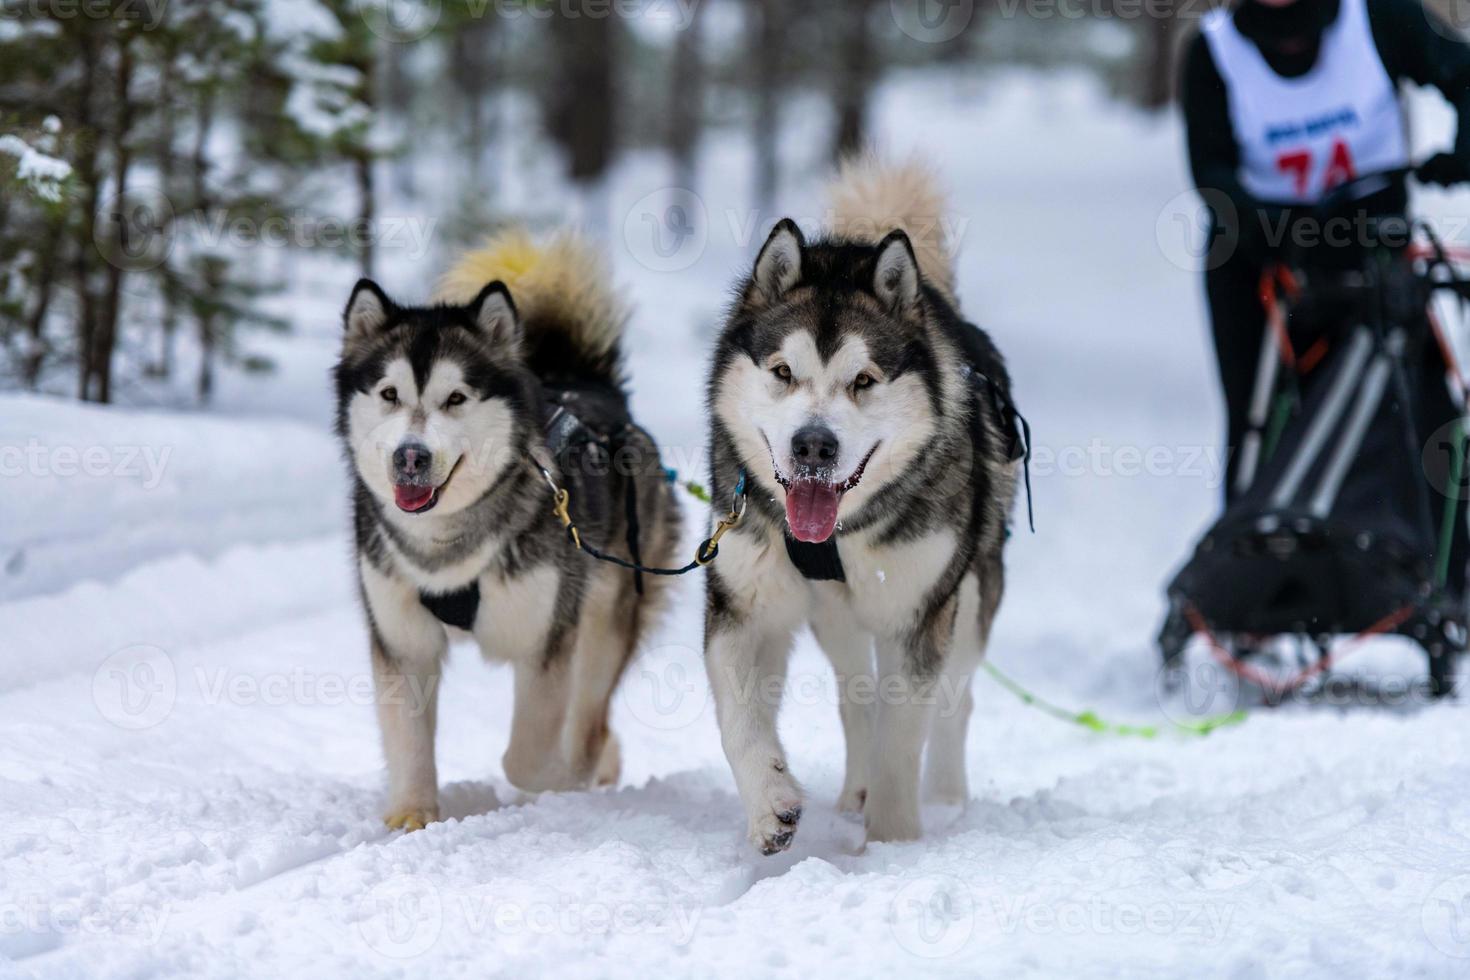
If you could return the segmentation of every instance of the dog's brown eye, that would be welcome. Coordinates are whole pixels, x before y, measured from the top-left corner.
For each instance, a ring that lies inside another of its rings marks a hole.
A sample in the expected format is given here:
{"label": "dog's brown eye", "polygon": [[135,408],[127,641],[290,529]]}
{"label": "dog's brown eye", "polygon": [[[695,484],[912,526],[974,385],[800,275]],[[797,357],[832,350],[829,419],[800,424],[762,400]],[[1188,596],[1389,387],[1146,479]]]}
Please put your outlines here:
{"label": "dog's brown eye", "polygon": [[456,391],[450,394],[445,403],[446,407],[455,407],[464,404],[467,400],[466,396],[461,392]]}
{"label": "dog's brown eye", "polygon": [[398,394],[395,387],[387,387],[382,390],[381,396],[385,402],[396,404],[398,400]]}
{"label": "dog's brown eye", "polygon": [[874,384],[874,378],[866,372],[858,374],[853,383],[854,388],[858,390],[866,389]]}
{"label": "dog's brown eye", "polygon": [[773,374],[779,379],[788,382],[792,380],[792,373],[790,367],[784,364],[778,364],[773,370]]}

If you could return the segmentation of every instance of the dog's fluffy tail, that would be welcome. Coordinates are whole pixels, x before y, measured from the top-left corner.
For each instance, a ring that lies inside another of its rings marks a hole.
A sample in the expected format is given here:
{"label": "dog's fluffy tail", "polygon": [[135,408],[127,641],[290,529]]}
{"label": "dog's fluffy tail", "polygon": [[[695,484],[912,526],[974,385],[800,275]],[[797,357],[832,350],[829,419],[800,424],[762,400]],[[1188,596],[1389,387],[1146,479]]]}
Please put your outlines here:
{"label": "dog's fluffy tail", "polygon": [[529,367],[544,379],[572,378],[603,381],[620,387],[623,382],[620,342],[630,312],[627,304],[615,294],[608,269],[599,253],[589,242],[567,230],[539,243],[526,230],[517,228],[498,233],[480,248],[463,254],[441,281],[435,295],[442,302],[463,303],[473,299],[486,284],[498,280],[507,284],[523,325]]}
{"label": "dog's fluffy tail", "polygon": [[955,297],[953,256],[943,228],[947,204],[934,171],[919,158],[900,163],[887,163],[872,153],[847,158],[829,189],[829,201],[833,217],[833,233],[845,239],[877,243],[892,230],[901,229],[908,235],[924,279],[953,301]]}

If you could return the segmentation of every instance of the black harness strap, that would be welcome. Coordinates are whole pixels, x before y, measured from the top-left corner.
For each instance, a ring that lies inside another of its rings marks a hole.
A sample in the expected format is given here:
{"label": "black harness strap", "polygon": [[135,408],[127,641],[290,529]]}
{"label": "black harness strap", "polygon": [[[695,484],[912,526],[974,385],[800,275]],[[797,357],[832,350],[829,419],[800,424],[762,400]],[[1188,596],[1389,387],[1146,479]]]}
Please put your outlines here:
{"label": "black harness strap", "polygon": [[421,604],[443,623],[468,631],[472,629],[481,599],[478,581],[471,581],[468,585],[454,592],[440,594],[420,593]]}
{"label": "black harness strap", "polygon": [[1007,457],[1009,462],[1022,462],[1023,477],[1027,500],[1028,524],[1031,531],[1035,533],[1034,512],[1029,466],[1032,453],[1031,430],[1028,422],[1009,398],[991,378],[979,371],[974,371],[971,375],[976,382],[988,389],[993,409],[1008,429]]}
{"label": "black harness strap", "polygon": [[808,580],[846,582],[845,573],[835,537],[820,543],[801,542],[787,535],[785,541],[788,557],[799,572]]}

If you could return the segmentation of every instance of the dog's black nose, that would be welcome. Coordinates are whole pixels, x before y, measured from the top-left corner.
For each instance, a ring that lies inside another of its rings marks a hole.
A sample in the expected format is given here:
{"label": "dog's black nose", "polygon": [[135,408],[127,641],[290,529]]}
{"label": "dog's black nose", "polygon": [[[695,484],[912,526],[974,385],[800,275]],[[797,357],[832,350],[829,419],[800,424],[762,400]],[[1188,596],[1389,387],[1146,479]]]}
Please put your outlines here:
{"label": "dog's black nose", "polygon": [[400,445],[393,454],[393,463],[395,474],[402,479],[414,479],[428,477],[432,463],[432,454],[429,448],[421,443],[411,442]]}
{"label": "dog's black nose", "polygon": [[836,435],[828,428],[818,425],[807,425],[797,431],[792,440],[792,456],[797,465],[804,467],[817,468],[830,465],[837,457],[839,445]]}

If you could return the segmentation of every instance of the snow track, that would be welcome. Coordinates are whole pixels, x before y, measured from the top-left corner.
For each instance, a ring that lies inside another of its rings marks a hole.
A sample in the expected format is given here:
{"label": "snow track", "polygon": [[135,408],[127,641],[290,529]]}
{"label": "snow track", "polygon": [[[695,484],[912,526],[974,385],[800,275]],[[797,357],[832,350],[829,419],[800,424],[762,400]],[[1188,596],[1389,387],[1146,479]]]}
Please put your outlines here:
{"label": "snow track", "polygon": [[[923,841],[861,849],[862,826],[834,811],[843,755],[830,670],[805,636],[792,663],[780,727],[809,800],[792,851],[770,859],[753,853],[719,740],[700,656],[700,583],[686,579],[672,615],[629,672],[613,711],[626,765],[616,790],[523,798],[502,775],[510,706],[509,672],[456,647],[443,683],[438,744],[445,821],[405,837],[380,826],[382,770],[364,635],[349,564],[340,457],[314,395],[311,421],[171,415],[0,396],[0,448],[42,445],[42,459],[0,479],[0,976],[63,978],[226,977],[873,977],[898,975],[1131,977],[1466,976],[1470,960],[1470,726],[1457,704],[1287,705],[1207,738],[1110,739],[1052,721],[978,679],[966,809],[927,808]],[[896,152],[920,145],[939,162],[974,233],[961,241],[960,293],[1005,349],[1036,436],[1037,535],[1017,534],[993,652],[996,663],[1048,698],[1120,721],[1162,723],[1188,709],[1159,688],[1152,641],[1161,584],[1212,511],[1218,487],[1209,454],[1218,426],[1195,275],[1168,260],[1157,222],[1184,186],[1178,128],[1118,111],[1077,84],[917,78],[886,85],[874,117]],[[615,255],[640,307],[632,340],[637,409],[683,471],[700,473],[702,340],[687,324],[709,325],[752,244],[730,240],[727,217],[744,205],[740,158],[718,145],[707,192],[713,232],[698,265],[671,277],[641,268],[631,247]],[[620,208],[659,188],[662,164],[632,161],[613,188]],[[1388,647],[1353,661],[1380,681],[1422,673],[1422,662]],[[317,385],[333,345],[316,335],[288,376]],[[134,445],[172,454],[160,470],[119,473],[117,451]],[[65,447],[103,447],[96,476],[54,472]],[[1236,706],[1224,688],[1206,705],[1213,714]]]}

